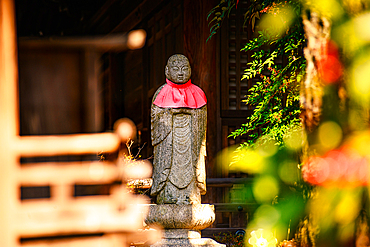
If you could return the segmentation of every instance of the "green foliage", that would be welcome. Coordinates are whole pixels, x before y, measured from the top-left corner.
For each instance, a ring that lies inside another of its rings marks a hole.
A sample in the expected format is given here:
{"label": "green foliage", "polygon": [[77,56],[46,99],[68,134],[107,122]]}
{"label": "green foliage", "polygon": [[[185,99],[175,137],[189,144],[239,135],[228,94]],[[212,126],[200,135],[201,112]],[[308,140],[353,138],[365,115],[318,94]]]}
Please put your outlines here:
{"label": "green foliage", "polygon": [[[241,52],[253,51],[252,60],[248,63],[248,67],[244,72],[242,80],[256,78],[260,79],[250,89],[246,99],[244,103],[255,108],[252,114],[240,128],[231,133],[229,137],[235,137],[246,134],[248,135],[248,142],[242,144],[242,147],[249,147],[253,146],[257,139],[263,136],[273,140],[279,145],[283,145],[283,138],[291,129],[295,129],[300,126],[300,119],[299,88],[300,82],[303,78],[306,64],[303,56],[304,32],[301,19],[301,6],[299,2],[293,1],[283,1],[262,0],[258,1],[252,1],[247,11],[244,15],[245,23],[251,25],[253,29],[255,28],[256,20],[261,18],[262,28],[256,25],[256,36],[247,42]],[[219,5],[212,9],[208,17],[214,14],[215,16],[210,23],[212,23],[210,39],[220,26],[222,21],[228,14],[235,5],[235,1],[221,1]],[[278,19],[282,24],[278,26],[268,22],[268,18],[274,22]],[[288,10],[291,15],[289,20],[283,19]]]}
{"label": "green foliage", "polygon": [[[235,0],[221,0],[219,4],[214,7],[208,14],[207,16],[207,20],[209,21],[208,25],[210,26],[210,35],[207,39],[207,41],[214,35],[216,34],[218,30],[221,26],[222,22],[229,14],[232,9],[236,4]],[[211,20],[210,18],[213,14],[213,18]]]}

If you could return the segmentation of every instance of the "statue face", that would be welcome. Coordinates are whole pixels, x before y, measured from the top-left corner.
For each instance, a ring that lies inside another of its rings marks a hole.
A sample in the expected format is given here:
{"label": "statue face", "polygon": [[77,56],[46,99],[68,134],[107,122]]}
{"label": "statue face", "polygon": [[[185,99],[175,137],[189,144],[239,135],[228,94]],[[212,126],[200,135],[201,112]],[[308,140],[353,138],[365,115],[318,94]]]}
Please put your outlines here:
{"label": "statue face", "polygon": [[191,74],[191,70],[189,62],[187,58],[183,55],[174,55],[169,58],[165,71],[166,77],[166,78],[175,83],[182,84],[186,83],[190,78]]}

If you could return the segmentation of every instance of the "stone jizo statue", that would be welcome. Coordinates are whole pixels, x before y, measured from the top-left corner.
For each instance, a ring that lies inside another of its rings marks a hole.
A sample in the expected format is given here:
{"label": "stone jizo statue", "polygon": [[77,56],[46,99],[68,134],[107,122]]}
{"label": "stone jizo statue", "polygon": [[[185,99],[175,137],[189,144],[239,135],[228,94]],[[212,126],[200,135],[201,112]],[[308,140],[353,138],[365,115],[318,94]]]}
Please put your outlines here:
{"label": "stone jizo statue", "polygon": [[190,82],[191,68],[188,59],[183,55],[176,54],[170,57],[165,68],[166,83],[157,90],[153,98],[151,110],[151,132],[152,144],[154,147],[154,157],[153,184],[151,190],[151,195],[157,197],[157,204],[201,204],[201,195],[206,193],[205,175],[206,135],[207,110],[206,105],[207,101],[204,92],[197,86]]}

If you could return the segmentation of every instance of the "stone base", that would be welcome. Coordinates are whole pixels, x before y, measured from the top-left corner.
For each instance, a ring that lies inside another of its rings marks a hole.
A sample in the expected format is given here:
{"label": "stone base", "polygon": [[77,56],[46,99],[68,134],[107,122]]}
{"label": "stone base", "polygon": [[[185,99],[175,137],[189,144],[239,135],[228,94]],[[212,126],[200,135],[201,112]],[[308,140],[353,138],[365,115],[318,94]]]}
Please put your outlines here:
{"label": "stone base", "polygon": [[210,246],[225,247],[226,245],[217,243],[217,242],[209,238],[201,238],[200,230],[204,229],[212,224],[215,218],[214,207],[213,205],[205,204],[184,205],[170,204],[161,204],[159,205],[150,205],[149,213],[145,220],[146,224],[151,225],[158,225],[164,228],[162,240],[150,246],[154,247],[165,246],[179,246],[183,247],[198,246]]}
{"label": "stone base", "polygon": [[191,247],[193,246],[197,247],[198,246],[202,246],[211,247],[211,246],[218,247],[225,247],[226,245],[218,243],[212,239],[208,238],[190,239],[184,239],[180,238],[182,239],[163,239],[153,245],[150,245],[151,247],[168,246]]}
{"label": "stone base", "polygon": [[153,204],[149,206],[149,213],[145,219],[145,223],[150,226],[151,225],[158,225],[165,229],[186,229],[201,230],[209,226],[215,221],[214,205],[204,204],[178,205],[179,204],[161,204],[157,205]]}

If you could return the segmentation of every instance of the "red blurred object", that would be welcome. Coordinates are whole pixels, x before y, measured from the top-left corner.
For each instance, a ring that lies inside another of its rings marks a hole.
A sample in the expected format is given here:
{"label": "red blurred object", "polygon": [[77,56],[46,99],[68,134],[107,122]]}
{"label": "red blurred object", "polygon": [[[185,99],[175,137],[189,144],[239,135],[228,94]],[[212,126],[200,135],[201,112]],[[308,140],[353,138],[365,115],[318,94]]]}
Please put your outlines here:
{"label": "red blurred object", "polygon": [[342,75],[343,73],[343,67],[341,63],[339,58],[339,54],[337,46],[333,41],[329,41],[327,45],[326,50],[321,52],[321,58],[318,62],[318,69],[322,79],[324,82],[329,84],[337,82]]}
{"label": "red blurred object", "polygon": [[302,175],[304,180],[310,184],[327,186],[332,185],[341,187],[348,186],[362,186],[368,184],[368,160],[364,157],[360,156],[355,150],[347,147],[342,147],[341,149],[328,151],[323,157],[315,156],[310,157],[305,163],[302,169]]}
{"label": "red blurred object", "polygon": [[329,166],[326,160],[320,157],[316,156],[311,156],[306,162],[302,170],[303,179],[308,182],[312,184],[320,184],[327,180],[330,171],[329,170]]}

